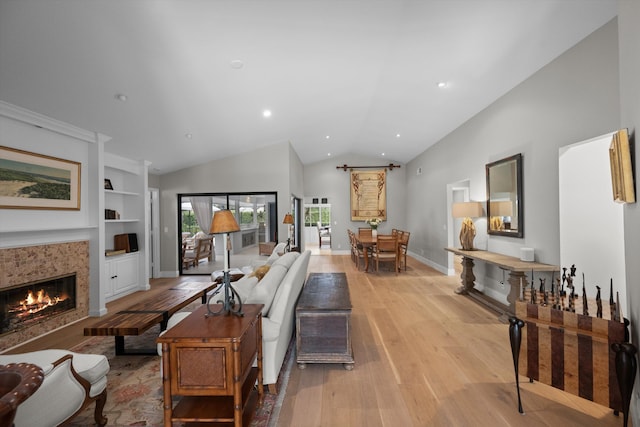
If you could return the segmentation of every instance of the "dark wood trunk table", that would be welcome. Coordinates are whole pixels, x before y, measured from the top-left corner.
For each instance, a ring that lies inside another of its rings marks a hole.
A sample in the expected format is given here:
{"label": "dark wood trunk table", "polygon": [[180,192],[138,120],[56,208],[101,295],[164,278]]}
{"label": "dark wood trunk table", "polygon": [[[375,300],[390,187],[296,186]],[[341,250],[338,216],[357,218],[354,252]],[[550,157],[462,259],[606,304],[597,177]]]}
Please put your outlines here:
{"label": "dark wood trunk table", "polygon": [[342,273],[311,273],[303,289],[296,307],[296,326],[297,330],[296,339],[297,361],[300,368],[304,369],[307,363],[343,363],[346,370],[352,370],[354,362],[351,338],[351,313],[352,309],[346,275]]}

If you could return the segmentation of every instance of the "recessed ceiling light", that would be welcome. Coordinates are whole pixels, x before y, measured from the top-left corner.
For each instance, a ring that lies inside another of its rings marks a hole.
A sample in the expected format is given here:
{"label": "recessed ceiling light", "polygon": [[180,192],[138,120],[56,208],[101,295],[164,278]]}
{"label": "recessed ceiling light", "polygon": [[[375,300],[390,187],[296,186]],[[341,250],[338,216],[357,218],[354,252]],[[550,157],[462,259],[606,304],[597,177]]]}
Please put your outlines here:
{"label": "recessed ceiling light", "polygon": [[397,135],[396,133],[396,138],[400,138],[401,135],[398,133]]}
{"label": "recessed ceiling light", "polygon": [[192,137],[194,136],[190,133],[186,133],[185,136],[185,138],[190,139],[194,138]]}
{"label": "recessed ceiling light", "polygon": [[271,117],[272,113],[270,110],[264,110],[263,112],[263,116],[266,117]]}
{"label": "recessed ceiling light", "polygon": [[445,88],[449,85],[445,82],[440,82],[437,84],[438,88]]}
{"label": "recessed ceiling light", "polygon": [[383,156],[385,156],[385,153],[383,152],[380,154]]}
{"label": "recessed ceiling light", "polygon": [[330,139],[330,135],[327,135],[326,137],[325,135],[325,139],[328,139],[326,140]]}
{"label": "recessed ceiling light", "polygon": [[326,156],[329,156],[330,158],[331,154],[330,152],[326,154],[328,155]]}
{"label": "recessed ceiling light", "polygon": [[126,102],[128,98],[127,95],[123,94],[116,94],[115,97],[118,100],[124,102]]}
{"label": "recessed ceiling light", "polygon": [[233,60],[230,62],[230,66],[234,69],[239,69],[243,68],[244,64],[242,60],[236,59],[237,60]]}

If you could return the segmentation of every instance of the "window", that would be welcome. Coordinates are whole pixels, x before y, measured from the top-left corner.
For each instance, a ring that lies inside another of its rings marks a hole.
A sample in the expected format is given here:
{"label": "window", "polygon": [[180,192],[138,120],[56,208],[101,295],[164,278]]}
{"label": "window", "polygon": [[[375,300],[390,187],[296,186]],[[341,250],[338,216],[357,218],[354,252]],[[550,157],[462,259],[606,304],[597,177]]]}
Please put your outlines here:
{"label": "window", "polygon": [[305,207],[305,216],[304,214],[305,227],[316,227],[319,221],[323,227],[327,227],[331,225],[331,204],[306,204]]}

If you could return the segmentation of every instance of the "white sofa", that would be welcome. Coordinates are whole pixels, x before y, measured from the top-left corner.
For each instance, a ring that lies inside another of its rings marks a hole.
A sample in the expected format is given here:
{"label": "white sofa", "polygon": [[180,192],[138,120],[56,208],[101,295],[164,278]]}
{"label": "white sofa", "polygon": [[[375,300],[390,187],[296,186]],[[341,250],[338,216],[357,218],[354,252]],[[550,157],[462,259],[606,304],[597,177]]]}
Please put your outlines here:
{"label": "white sofa", "polygon": [[15,427],[39,427],[58,426],[73,417],[94,401],[96,402],[94,417],[97,425],[102,426],[106,425],[107,419],[102,415],[107,396],[107,374],[110,368],[107,358],[103,355],[93,354],[82,354],[64,350],[51,349],[19,354],[0,355],[0,365],[6,365],[12,363],[27,363],[39,366],[44,372],[45,376],[41,386],[36,392],[19,405],[14,421]]}
{"label": "white sofa", "polygon": [[[243,303],[250,304],[255,303],[264,304],[262,325],[263,343],[263,384],[268,385],[270,392],[276,393],[276,384],[295,327],[295,307],[306,279],[311,252],[307,250],[300,254],[296,252],[290,252],[283,255],[272,264],[268,272],[254,287],[247,297],[243,299]],[[242,296],[241,284],[238,280],[236,288]]]}
{"label": "white sofa", "polygon": [[[263,384],[268,385],[270,392],[275,394],[277,381],[295,327],[295,306],[306,279],[311,252],[307,250],[302,253],[291,252],[272,258],[269,270],[260,281],[249,274],[232,284],[240,296],[242,304],[264,304],[262,329],[263,337]],[[170,318],[167,329],[173,326],[190,313],[180,312]],[[221,298],[216,295],[212,299],[212,303]],[[161,354],[160,346],[157,354]]]}

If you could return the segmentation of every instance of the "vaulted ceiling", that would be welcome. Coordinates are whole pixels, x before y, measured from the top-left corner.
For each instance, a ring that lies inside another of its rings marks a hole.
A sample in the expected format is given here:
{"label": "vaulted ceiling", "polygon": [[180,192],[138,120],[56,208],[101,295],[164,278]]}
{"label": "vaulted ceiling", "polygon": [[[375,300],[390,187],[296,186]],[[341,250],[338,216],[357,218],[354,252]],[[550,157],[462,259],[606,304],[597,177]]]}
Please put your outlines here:
{"label": "vaulted ceiling", "polygon": [[289,140],[304,164],[347,153],[379,157],[406,163],[616,15],[617,0],[435,0],[413,1],[391,0],[281,0],[0,0],[0,99],[37,112],[112,137],[105,150],[127,157],[152,161],[151,172],[160,174]]}

